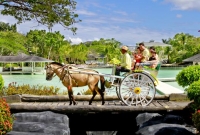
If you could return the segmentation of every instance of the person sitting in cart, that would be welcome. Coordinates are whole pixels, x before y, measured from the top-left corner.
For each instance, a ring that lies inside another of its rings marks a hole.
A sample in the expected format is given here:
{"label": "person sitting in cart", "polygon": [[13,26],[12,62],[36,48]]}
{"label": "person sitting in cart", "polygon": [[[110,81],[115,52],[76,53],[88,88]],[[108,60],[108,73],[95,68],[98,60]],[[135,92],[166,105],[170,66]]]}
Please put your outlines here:
{"label": "person sitting in cart", "polygon": [[155,69],[159,61],[158,56],[156,52],[154,47],[153,46],[149,48],[149,51],[151,55],[147,61],[142,62],[136,65],[139,66],[139,69],[143,67],[144,66],[148,66],[153,69]]}
{"label": "person sitting in cart", "polygon": [[140,49],[142,54],[141,61],[143,64],[146,60],[147,62],[150,56],[150,54],[149,49],[145,47],[144,43],[140,43],[139,46]]}
{"label": "person sitting in cart", "polygon": [[[156,50],[154,46],[152,46],[149,48],[150,54],[152,51],[156,51]],[[156,55],[157,56],[155,56],[157,60],[159,59],[158,56],[157,52]]]}
{"label": "person sitting in cart", "polygon": [[[115,71],[115,75],[120,76],[120,72],[130,72],[131,68],[131,58],[128,52],[128,47],[126,46],[122,46],[121,48],[121,52],[123,55],[122,56],[121,63],[118,65],[117,66]],[[118,82],[118,79],[116,79],[115,82]]]}
{"label": "person sitting in cart", "polygon": [[135,53],[135,50],[132,55],[133,55],[132,69],[133,71],[135,68],[137,63],[141,63],[141,59],[142,55],[139,47],[138,47]]}
{"label": "person sitting in cart", "polygon": [[136,64],[134,69],[140,69],[139,64],[140,66],[140,63],[144,63],[149,60],[150,54],[149,49],[145,47],[144,43],[139,43],[139,48],[141,52],[140,62],[141,60],[141,62]]}

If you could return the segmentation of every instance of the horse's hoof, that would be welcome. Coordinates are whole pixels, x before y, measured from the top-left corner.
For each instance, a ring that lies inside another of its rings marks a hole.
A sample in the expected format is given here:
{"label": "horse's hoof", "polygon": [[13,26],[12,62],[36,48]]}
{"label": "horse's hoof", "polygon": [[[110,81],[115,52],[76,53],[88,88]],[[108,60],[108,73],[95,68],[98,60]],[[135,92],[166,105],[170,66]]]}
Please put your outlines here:
{"label": "horse's hoof", "polygon": [[92,105],[92,103],[89,103],[89,105]]}
{"label": "horse's hoof", "polygon": [[104,103],[106,102],[102,102],[102,105],[106,104]]}
{"label": "horse's hoof", "polygon": [[78,105],[78,102],[75,102],[74,105]]}
{"label": "horse's hoof", "polygon": [[72,103],[68,104],[71,105],[72,105]]}

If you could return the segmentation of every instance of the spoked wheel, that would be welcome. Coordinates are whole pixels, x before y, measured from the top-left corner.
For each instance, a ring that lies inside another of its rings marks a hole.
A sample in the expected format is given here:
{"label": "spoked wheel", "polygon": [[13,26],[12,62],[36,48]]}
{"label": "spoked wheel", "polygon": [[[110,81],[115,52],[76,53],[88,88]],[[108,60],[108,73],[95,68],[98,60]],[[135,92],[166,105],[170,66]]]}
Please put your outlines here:
{"label": "spoked wheel", "polygon": [[156,90],[155,91],[155,86],[153,80],[147,74],[140,72],[142,73],[134,73],[130,74],[123,79],[120,86],[119,87],[119,92],[120,98],[123,102],[125,104],[129,106],[146,106],[151,103],[151,102],[155,96]]}
{"label": "spoked wheel", "polygon": [[119,92],[119,87],[116,87],[116,93],[119,99],[122,100]]}

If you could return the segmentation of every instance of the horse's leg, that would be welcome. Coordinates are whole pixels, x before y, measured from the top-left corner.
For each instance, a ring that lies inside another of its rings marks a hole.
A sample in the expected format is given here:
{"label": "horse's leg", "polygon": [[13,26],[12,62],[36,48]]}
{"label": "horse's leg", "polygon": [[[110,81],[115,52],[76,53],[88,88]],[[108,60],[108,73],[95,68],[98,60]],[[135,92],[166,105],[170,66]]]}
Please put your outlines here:
{"label": "horse's leg", "polygon": [[72,88],[73,87],[69,88],[68,86],[68,92],[70,103],[69,105],[72,105],[72,100],[73,102],[73,104],[76,105],[77,104],[74,98]]}
{"label": "horse's leg", "polygon": [[92,102],[97,93],[94,89],[92,91],[93,95],[89,102],[89,105],[92,105]]}
{"label": "horse's leg", "polygon": [[72,97],[71,99],[72,92],[68,90],[68,94],[69,100],[70,101],[69,105],[72,105]]}
{"label": "horse's leg", "polygon": [[100,90],[97,86],[99,94],[101,95],[102,101],[102,105],[106,104],[105,103],[104,97],[105,87],[105,80],[103,76],[100,76],[100,82],[101,88]]}
{"label": "horse's leg", "polygon": [[97,87],[99,93],[102,99],[102,105],[106,104],[105,103],[104,96],[104,91],[101,90],[103,89],[100,89]]}

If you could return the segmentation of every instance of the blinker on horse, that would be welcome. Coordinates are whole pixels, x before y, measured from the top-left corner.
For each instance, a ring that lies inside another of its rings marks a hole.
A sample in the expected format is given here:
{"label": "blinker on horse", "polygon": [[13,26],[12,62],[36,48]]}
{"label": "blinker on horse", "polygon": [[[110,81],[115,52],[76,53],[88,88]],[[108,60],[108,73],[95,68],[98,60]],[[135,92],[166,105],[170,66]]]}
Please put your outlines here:
{"label": "blinker on horse", "polygon": [[[46,80],[51,81],[54,76],[54,74],[58,76],[62,82],[62,84],[66,87],[67,87],[70,104],[68,105],[71,105],[73,101],[74,106],[75,105],[77,104],[74,98],[73,93],[72,87],[80,87],[88,85],[89,89],[91,90],[93,95],[89,102],[89,105],[91,105],[97,93],[99,93],[102,99],[102,104],[103,106],[105,102],[104,100],[105,82],[105,80],[103,76],[98,75],[98,72],[94,70],[90,69],[78,69],[78,71],[76,67],[68,66],[66,66],[60,63],[56,62],[52,62],[45,67],[46,73]],[[98,87],[98,82],[100,81],[101,88]],[[88,71],[88,75],[87,73]]]}

